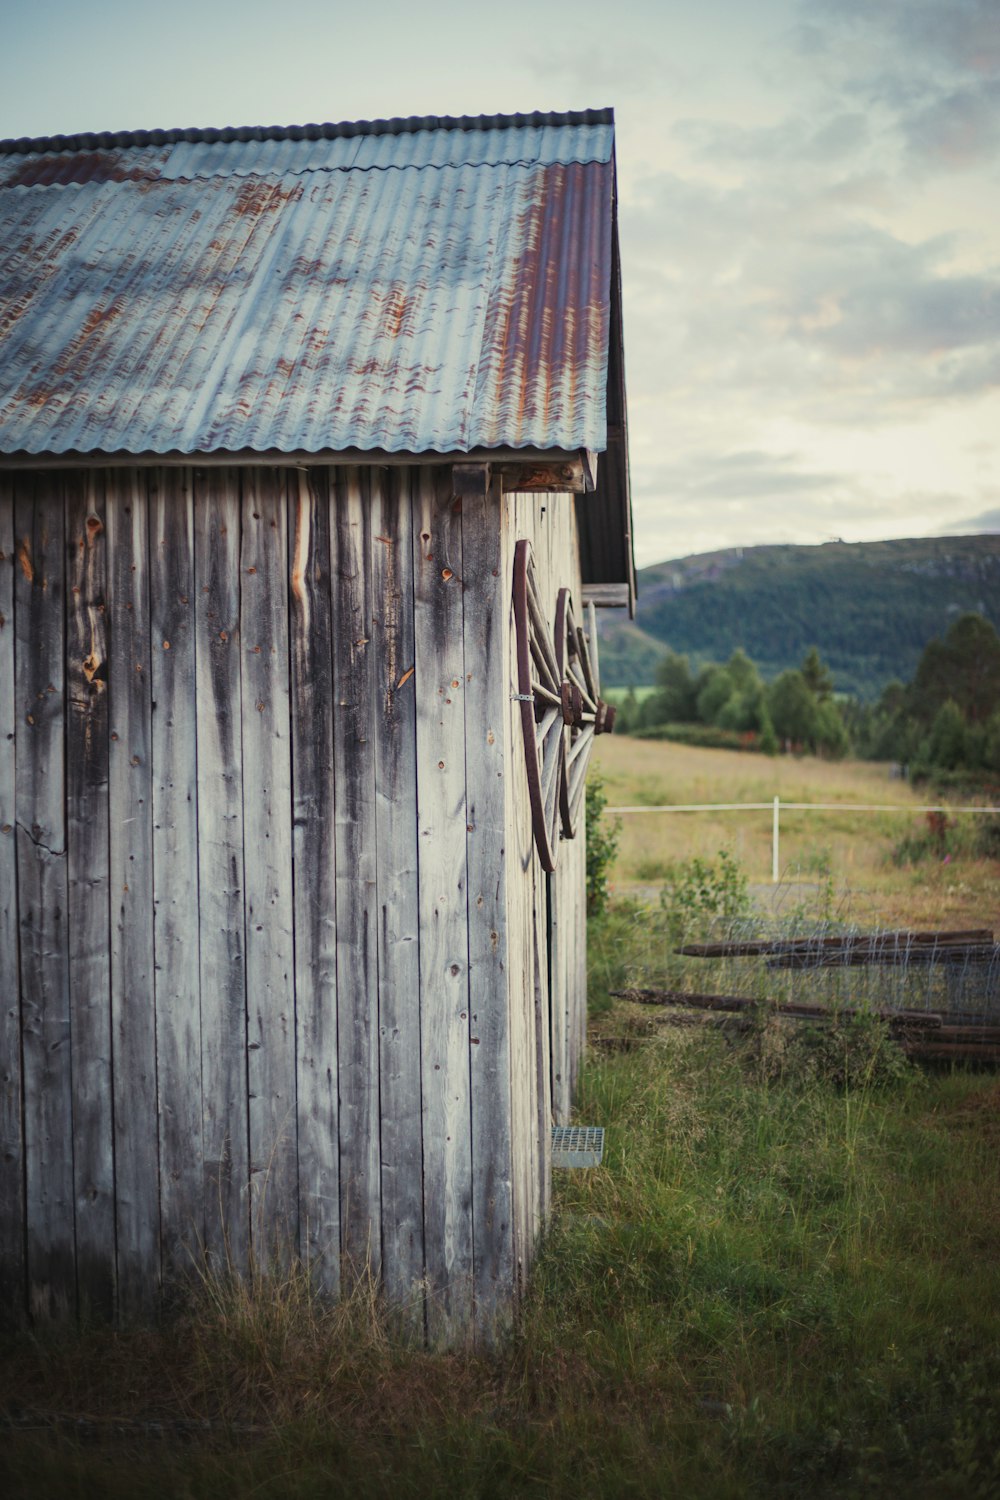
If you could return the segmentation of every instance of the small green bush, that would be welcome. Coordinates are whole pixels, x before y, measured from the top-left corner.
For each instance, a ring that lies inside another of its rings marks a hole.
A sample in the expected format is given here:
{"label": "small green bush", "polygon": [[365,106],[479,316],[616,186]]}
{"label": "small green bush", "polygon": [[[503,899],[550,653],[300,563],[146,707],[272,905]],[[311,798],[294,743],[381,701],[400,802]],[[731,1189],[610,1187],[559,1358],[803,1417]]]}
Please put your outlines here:
{"label": "small green bush", "polygon": [[603,817],[607,802],[603,780],[598,776],[592,775],[587,782],[585,812],[586,834],[586,895],[588,916],[600,916],[608,905],[608,876],[617,853],[621,829],[620,821],[611,822]]}
{"label": "small green bush", "polygon": [[747,1071],[758,1081],[806,1090],[818,1084],[829,1084],[840,1090],[879,1089],[909,1081],[919,1076],[898,1044],[891,1038],[887,1025],[876,1016],[863,1014],[833,1018],[830,1022],[813,1025],[782,1020],[761,1007],[750,1030],[740,1034],[740,1058]]}
{"label": "small green bush", "polygon": [[674,876],[661,890],[661,906],[680,917],[683,926],[688,927],[695,923],[710,926],[714,918],[728,922],[749,916],[751,908],[748,881],[745,871],[730,852],[724,849],[719,852],[714,862],[695,857],[679,866]]}

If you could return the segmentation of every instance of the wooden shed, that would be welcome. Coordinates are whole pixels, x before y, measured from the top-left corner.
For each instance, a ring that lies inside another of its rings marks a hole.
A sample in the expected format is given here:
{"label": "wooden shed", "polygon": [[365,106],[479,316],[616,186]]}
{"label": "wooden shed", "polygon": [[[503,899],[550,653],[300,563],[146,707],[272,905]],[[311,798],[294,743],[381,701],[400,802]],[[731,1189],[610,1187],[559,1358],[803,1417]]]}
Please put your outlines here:
{"label": "wooden shed", "polygon": [[416,119],[278,129],[141,132],[0,142],[0,1259],[4,1315],[148,1317],[192,1257],[300,1257],[332,1294],[350,1266],[371,1266],[392,1301],[414,1307],[434,1339],[492,1327],[515,1299],[548,1207],[550,1126],[567,1119],[585,1025],[585,857],[580,798],[590,740],[605,724],[586,604],[633,605],[612,112]]}

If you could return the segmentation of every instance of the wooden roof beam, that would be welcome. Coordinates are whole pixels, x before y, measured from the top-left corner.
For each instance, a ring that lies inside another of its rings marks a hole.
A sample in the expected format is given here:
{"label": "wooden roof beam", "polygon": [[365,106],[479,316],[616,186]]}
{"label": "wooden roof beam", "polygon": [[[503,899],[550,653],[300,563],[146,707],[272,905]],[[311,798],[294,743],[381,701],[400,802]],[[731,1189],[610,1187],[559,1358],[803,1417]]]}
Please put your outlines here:
{"label": "wooden roof beam", "polygon": [[418,453],[351,450],[318,453],[241,451],[204,453],[126,453],[0,454],[0,470],[42,470],[145,468],[153,467],[202,469],[219,467],[300,468],[344,466],[387,467],[451,464],[456,472],[486,468],[500,474],[508,491],[591,493],[596,482],[597,455],[589,450],[574,451],[500,448],[475,450],[467,453]]}

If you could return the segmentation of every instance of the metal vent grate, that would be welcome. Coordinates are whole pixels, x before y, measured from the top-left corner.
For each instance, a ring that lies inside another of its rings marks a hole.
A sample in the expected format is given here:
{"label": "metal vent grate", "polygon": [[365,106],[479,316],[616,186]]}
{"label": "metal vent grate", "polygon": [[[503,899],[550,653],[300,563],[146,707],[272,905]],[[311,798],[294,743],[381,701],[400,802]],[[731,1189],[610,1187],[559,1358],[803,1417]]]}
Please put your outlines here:
{"label": "metal vent grate", "polygon": [[599,1165],[602,1159],[604,1144],[604,1127],[553,1127],[552,1132],[552,1168],[557,1169],[586,1168]]}

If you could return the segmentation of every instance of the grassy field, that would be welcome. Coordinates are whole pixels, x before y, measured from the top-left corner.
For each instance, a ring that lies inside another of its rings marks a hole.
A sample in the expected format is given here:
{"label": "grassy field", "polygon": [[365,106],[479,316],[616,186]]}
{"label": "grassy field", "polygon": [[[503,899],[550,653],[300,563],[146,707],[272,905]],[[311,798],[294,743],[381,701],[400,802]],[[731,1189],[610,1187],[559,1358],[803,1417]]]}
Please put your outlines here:
{"label": "grassy field", "polygon": [[[844,811],[817,813],[781,811],[780,874],[786,885],[811,887],[852,921],[923,927],[993,925],[1000,906],[1000,835],[991,859],[974,849],[975,819],[955,814],[943,848],[936,849],[924,814],[854,813],[846,805]],[[890,776],[888,766],[858,761],[830,762],[811,757],[771,757],[611,736],[597,741],[593,763],[604,780],[608,804],[646,806],[716,802],[769,802],[775,797],[796,802],[922,805],[937,799]],[[619,856],[611,882],[621,894],[658,885],[684,860],[728,849],[741,864],[752,882],[767,883],[771,877],[771,812],[728,812],[623,815]],[[895,860],[893,852],[904,846],[923,857]]]}
{"label": "grassy field", "polygon": [[[824,1032],[756,1014],[742,1030],[631,1003],[610,993],[637,982],[720,989],[753,982],[719,963],[677,958],[676,939],[735,932],[748,920],[799,930],[822,919],[803,902],[762,916],[740,863],[717,855],[730,824],[700,832],[677,817],[668,847],[644,843],[652,817],[627,838],[615,880],[634,889],[657,883],[643,861],[663,861],[669,899],[620,897],[589,929],[591,1052],[579,1089],[578,1119],[606,1127],[606,1158],[598,1169],[557,1174],[550,1228],[517,1320],[492,1351],[428,1352],[403,1338],[368,1284],[337,1309],[317,1302],[304,1276],[195,1281],[175,1316],[160,1331],[42,1330],[0,1345],[0,1493],[11,1499],[256,1496],[263,1500],[442,1496],[571,1500],[681,1495],[699,1500],[995,1499],[1000,1493],[1000,1091],[994,1073],[916,1070],[867,1016]],[[599,751],[613,800],[763,800],[767,795],[877,801],[887,785],[873,768],[770,761],[664,745],[607,743]],[[865,897],[891,922],[940,922],[948,880],[967,891],[944,910],[978,925],[996,916],[997,861],[920,861],[927,894],[887,857],[900,826],[880,830],[849,815],[826,831],[831,874],[806,883],[822,907],[852,845]],[[769,871],[768,839],[744,827],[744,853]]]}

